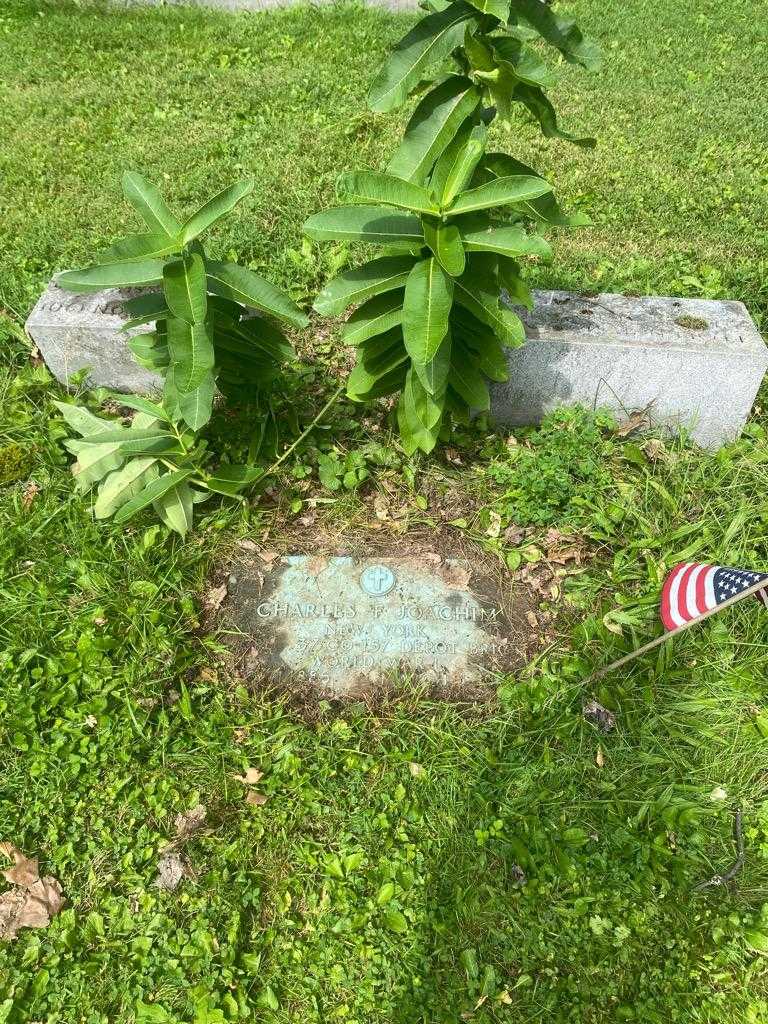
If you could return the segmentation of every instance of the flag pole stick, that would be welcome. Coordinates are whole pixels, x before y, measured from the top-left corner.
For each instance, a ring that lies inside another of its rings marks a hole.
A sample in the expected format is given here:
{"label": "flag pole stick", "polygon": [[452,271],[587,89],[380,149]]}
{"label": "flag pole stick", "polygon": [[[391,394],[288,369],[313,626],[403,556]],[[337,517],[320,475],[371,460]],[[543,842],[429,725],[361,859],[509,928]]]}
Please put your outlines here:
{"label": "flag pole stick", "polygon": [[687,621],[681,626],[660,636],[605,667],[594,672],[584,681],[587,683],[599,678],[656,648],[677,636],[682,632],[747,597],[757,593],[758,591],[766,589],[767,581],[763,579],[728,599],[694,619]]}

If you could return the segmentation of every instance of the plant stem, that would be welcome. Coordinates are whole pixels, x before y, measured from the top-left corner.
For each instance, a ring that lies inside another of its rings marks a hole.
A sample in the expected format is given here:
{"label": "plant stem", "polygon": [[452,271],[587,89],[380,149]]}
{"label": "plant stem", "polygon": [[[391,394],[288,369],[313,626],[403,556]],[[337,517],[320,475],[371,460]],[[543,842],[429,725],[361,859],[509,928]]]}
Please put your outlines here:
{"label": "plant stem", "polygon": [[278,467],[283,463],[314,429],[324,417],[327,412],[338,400],[345,389],[346,384],[342,384],[323,407],[308,426],[301,434],[272,465],[253,481],[254,484],[273,474]]}

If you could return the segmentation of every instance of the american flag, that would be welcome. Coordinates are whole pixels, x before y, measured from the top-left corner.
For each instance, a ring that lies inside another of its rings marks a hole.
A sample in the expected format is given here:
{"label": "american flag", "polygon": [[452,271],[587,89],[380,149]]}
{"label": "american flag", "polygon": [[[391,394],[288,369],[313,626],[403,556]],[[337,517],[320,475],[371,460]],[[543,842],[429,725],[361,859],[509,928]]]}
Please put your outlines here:
{"label": "american flag", "polygon": [[[716,608],[728,600],[737,596],[763,580],[768,581],[768,573],[753,572],[748,570],[707,564],[686,562],[676,565],[664,581],[661,603],[661,618],[667,630],[672,631]],[[768,587],[754,591],[768,609]]]}

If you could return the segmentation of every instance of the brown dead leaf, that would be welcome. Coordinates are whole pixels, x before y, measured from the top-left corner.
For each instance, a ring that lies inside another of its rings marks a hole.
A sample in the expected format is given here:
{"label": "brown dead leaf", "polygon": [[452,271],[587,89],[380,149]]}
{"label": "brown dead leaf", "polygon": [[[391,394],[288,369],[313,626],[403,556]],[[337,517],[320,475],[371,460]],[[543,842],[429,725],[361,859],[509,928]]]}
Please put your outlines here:
{"label": "brown dead leaf", "polygon": [[532,628],[538,628],[539,623],[536,615],[533,611],[529,610],[526,614],[527,621]]}
{"label": "brown dead leaf", "polygon": [[616,721],[615,715],[610,711],[594,700],[590,700],[584,704],[582,711],[584,718],[593,724],[601,731],[606,733],[611,731],[615,727]]}
{"label": "brown dead leaf", "polygon": [[193,809],[176,815],[174,819],[174,826],[176,831],[177,839],[187,839],[197,833],[204,826],[207,815],[207,810],[204,805],[198,804]]}
{"label": "brown dead leaf", "polygon": [[525,531],[521,528],[513,524],[506,528],[503,535],[504,543],[511,546],[518,546],[525,536]]}
{"label": "brown dead leaf", "polygon": [[390,517],[388,501],[384,496],[379,494],[374,498],[373,505],[375,515],[378,520],[384,522],[388,521]]}
{"label": "brown dead leaf", "polygon": [[37,858],[27,858],[19,849],[9,842],[2,842],[0,846],[0,853],[15,863],[12,868],[3,870],[2,874],[8,882],[22,887],[27,888],[39,880],[39,868]]}
{"label": "brown dead leaf", "polygon": [[501,533],[501,517],[499,513],[492,510],[489,513],[489,525],[486,531],[486,536],[493,539],[498,538]]}
{"label": "brown dead leaf", "polygon": [[649,461],[654,462],[660,461],[664,462],[669,461],[670,455],[663,441],[657,438],[650,438],[642,445],[642,449]]}
{"label": "brown dead leaf", "polygon": [[259,556],[264,563],[271,569],[273,563],[280,557],[279,553],[274,551],[262,551]]}
{"label": "brown dead leaf", "polygon": [[252,767],[248,767],[243,775],[235,775],[234,778],[245,785],[256,785],[263,777],[264,773],[258,769]]}
{"label": "brown dead leaf", "polygon": [[28,510],[41,490],[40,486],[35,481],[29,481],[24,490],[22,497],[22,503],[25,510]]}
{"label": "brown dead leaf", "polygon": [[238,542],[237,546],[241,549],[246,551],[253,552],[258,550],[258,545],[253,540],[247,539],[243,539]]}
{"label": "brown dead leaf", "polygon": [[246,803],[250,805],[259,806],[263,806],[269,798],[265,795],[250,789],[246,795]]}
{"label": "brown dead leaf", "polygon": [[203,602],[203,606],[210,611],[218,611],[227,595],[227,584],[225,583],[208,591],[204,597]]}
{"label": "brown dead leaf", "polygon": [[635,431],[648,424],[647,408],[642,410],[636,410],[631,413],[628,418],[615,429],[614,435],[619,438],[625,438]]}
{"label": "brown dead leaf", "polygon": [[64,905],[61,884],[51,876],[40,878],[37,858],[27,858],[13,843],[5,842],[0,844],[0,853],[14,861],[13,867],[3,871],[4,877],[14,886],[0,895],[0,940],[13,940],[21,928],[45,928]]}
{"label": "brown dead leaf", "polygon": [[173,850],[168,850],[158,863],[158,874],[154,882],[155,887],[167,891],[174,891],[188,872],[188,866],[179,853]]}

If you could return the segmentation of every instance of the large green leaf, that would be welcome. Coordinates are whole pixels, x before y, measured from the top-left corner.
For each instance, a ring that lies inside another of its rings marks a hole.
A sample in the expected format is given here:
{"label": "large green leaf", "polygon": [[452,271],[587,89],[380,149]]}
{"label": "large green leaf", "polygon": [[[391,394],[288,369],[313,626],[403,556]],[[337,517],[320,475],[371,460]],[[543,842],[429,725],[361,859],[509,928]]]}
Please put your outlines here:
{"label": "large green leaf", "polygon": [[536,198],[552,190],[552,186],[541,178],[524,175],[512,175],[504,178],[497,178],[478,187],[461,193],[454,201],[448,212],[452,215],[506,205],[515,204],[524,200]]}
{"label": "large green leaf", "polygon": [[262,311],[287,322],[298,328],[305,328],[309,323],[309,319],[288,296],[270,283],[251,271],[235,264],[208,260],[206,264],[208,287],[214,294]]}
{"label": "large green leaf", "polygon": [[[253,316],[243,320],[236,326],[234,333],[242,339],[247,347],[259,359],[267,358],[277,363],[282,363],[292,360],[295,356],[294,350],[279,327],[260,316]],[[214,346],[218,347],[218,331],[214,337]]]}
{"label": "large green leaf", "polygon": [[464,275],[455,281],[455,300],[483,323],[491,327],[502,344],[512,347],[520,346],[525,339],[524,328],[519,318],[507,307],[500,305],[500,292],[496,270],[496,257],[490,254],[474,254],[467,262],[467,268]]}
{"label": "large green leaf", "polygon": [[545,137],[557,137],[585,148],[593,148],[596,144],[596,139],[592,137],[578,137],[561,130],[558,126],[555,110],[541,88],[525,84],[521,84],[516,87],[514,95],[515,100],[522,102],[539,123],[541,130]]}
{"label": "large green leaf", "polygon": [[[115,392],[108,392],[107,397],[117,404],[134,410],[143,415],[141,423],[137,423],[138,417],[134,417],[133,427],[156,425],[156,421],[162,421],[169,422],[166,411],[159,405],[139,395],[132,395]],[[142,422],[147,417],[151,417],[151,423]]]}
{"label": "large green leaf", "polygon": [[117,241],[109,248],[98,254],[98,264],[109,264],[123,262],[135,262],[147,259],[153,259],[178,252],[180,248],[178,241],[170,238],[163,233],[150,233],[129,235]]}
{"label": "large green leaf", "polygon": [[501,382],[507,380],[509,375],[507,357],[503,348],[491,329],[457,303],[452,311],[451,324],[451,331],[474,355],[478,369],[492,380]]}
{"label": "large green leaf", "polygon": [[89,437],[115,429],[116,421],[108,421],[96,416],[84,407],[58,401],[54,401],[53,405],[59,410],[68,426],[84,437]]}
{"label": "large green leaf", "polygon": [[264,474],[264,470],[258,466],[247,464],[226,464],[218,467],[210,476],[205,479],[206,486],[213,492],[229,496],[235,496],[246,487],[260,479]]}
{"label": "large green leaf", "polygon": [[465,120],[473,113],[480,101],[480,92],[467,77],[452,75],[425,96],[418,105],[407,126],[403,140],[390,161],[387,170],[390,174],[421,184],[436,160],[454,137]]}
{"label": "large green leaf", "polygon": [[544,0],[514,0],[513,11],[520,15],[549,43],[557,48],[568,61],[579,64],[591,71],[599,70],[601,62],[600,50],[596,43],[584,35],[572,19],[557,17]]}
{"label": "large green leaf", "polygon": [[484,151],[487,137],[487,128],[481,124],[459,134],[452,145],[447,148],[437,162],[430,181],[430,185],[434,195],[441,207],[449,206],[460,192],[467,186]]}
{"label": "large green leaf", "polygon": [[193,475],[195,469],[189,468],[184,468],[165,473],[147,484],[141,492],[122,505],[115,516],[115,522],[119,524],[126,521],[140,511],[160,498]]}
{"label": "large green leaf", "polygon": [[495,58],[501,66],[506,65],[517,80],[536,86],[549,89],[554,83],[555,77],[552,72],[542,60],[531,50],[522,46],[521,42],[509,36],[495,36],[492,40]]}
{"label": "large green leaf", "polygon": [[406,376],[408,363],[407,358],[389,373],[377,380],[373,387],[369,391],[362,393],[350,393],[348,388],[347,395],[352,401],[365,402],[394,394],[402,389]]}
{"label": "large green leaf", "polygon": [[128,345],[139,365],[153,371],[162,373],[169,364],[170,360],[170,355],[167,343],[167,333],[156,331],[137,335],[130,338]]}
{"label": "large green leaf", "polygon": [[125,460],[125,453],[121,451],[120,443],[102,444],[81,442],[77,452],[77,460],[72,469],[72,473],[75,480],[77,489],[83,492],[88,490],[96,483],[109,473],[119,468]]}
{"label": "large green leaf", "polygon": [[410,272],[416,261],[414,256],[389,256],[370,261],[361,267],[348,270],[327,283],[315,300],[314,309],[323,316],[338,316],[350,305],[361,303],[372,297],[404,286]]}
{"label": "large green leaf", "polygon": [[87,447],[102,445],[109,447],[117,444],[117,450],[124,454],[151,454],[157,452],[169,451],[178,447],[177,438],[167,430],[165,426],[157,425],[150,427],[128,428],[120,427],[108,430],[89,436],[86,440]]}
{"label": "large green leaf", "polygon": [[450,366],[452,343],[452,335],[449,328],[433,358],[427,364],[414,363],[413,368],[423,387],[431,395],[438,395],[444,392]]}
{"label": "large green leaf", "polygon": [[367,204],[380,203],[420,213],[437,213],[438,209],[426,190],[420,185],[386,173],[371,171],[344,172],[339,178],[337,184],[337,193],[342,201]]}
{"label": "large green leaf", "polygon": [[407,375],[397,409],[398,425],[404,450],[411,456],[418,448],[428,454],[433,450],[439,437],[444,405],[444,396],[430,396],[421,385],[413,370]]}
{"label": "large green leaf", "polygon": [[510,0],[468,0],[475,8],[483,13],[491,15],[497,18],[502,22],[506,22],[509,16],[510,6]]}
{"label": "large green leaf", "polygon": [[79,270],[66,271],[56,276],[56,283],[63,289],[78,293],[88,293],[110,288],[135,287],[159,284],[162,280],[164,260],[149,260],[135,263],[122,263],[107,265],[96,265]]}
{"label": "large green leaf", "polygon": [[175,387],[180,395],[190,393],[199,387],[206,378],[211,375],[215,363],[212,326],[210,319],[201,324],[192,325],[182,319],[172,318],[167,321],[168,335],[168,344]]}
{"label": "large green leaf", "polygon": [[124,311],[131,317],[128,321],[121,325],[121,330],[126,331],[138,326],[166,317],[169,312],[163,291],[159,291],[137,296],[127,300],[123,304]]}
{"label": "large green leaf", "polygon": [[246,196],[252,192],[255,184],[254,179],[248,179],[237,183],[223,190],[207,202],[190,217],[184,224],[181,230],[182,242],[186,244],[228,213]]}
{"label": "large green leaf", "polygon": [[352,314],[342,328],[341,337],[344,342],[351,345],[360,345],[368,339],[378,335],[402,323],[402,313],[403,293],[398,290],[382,294],[368,300]]}
{"label": "large green leaf", "polygon": [[390,207],[355,205],[326,210],[312,216],[304,224],[303,231],[311,238],[319,241],[328,240],[339,240],[346,241],[357,240],[376,243],[406,242],[416,244],[423,240],[420,217],[407,213],[394,213]]}
{"label": "large green leaf", "polygon": [[408,355],[404,347],[401,331],[389,332],[394,336],[392,342],[381,351],[366,359],[358,357],[358,362],[349,377],[347,387],[347,392],[350,397],[369,393],[379,381],[386,377],[399,367],[407,363]]}
{"label": "large green leaf", "polygon": [[209,372],[201,381],[194,390],[178,394],[178,406],[180,414],[185,423],[193,430],[200,430],[211,418],[213,403],[216,389],[213,374]]}
{"label": "large green leaf", "polygon": [[432,360],[446,335],[453,296],[453,280],[442,268],[435,257],[418,261],[409,274],[405,288],[402,326],[406,349],[414,363],[427,364]]}
{"label": "large green leaf", "polygon": [[502,255],[499,259],[499,281],[507,293],[506,298],[513,303],[525,306],[529,309],[533,309],[533,295],[528,285],[522,278],[519,265],[515,259]]}
{"label": "large green leaf", "polygon": [[[524,201],[518,204],[520,210],[534,219],[565,227],[575,227],[588,225],[592,222],[586,214],[580,213],[569,215],[563,211],[553,193],[551,192],[538,198]],[[504,153],[495,152],[486,154],[481,165],[495,176],[500,177],[523,174],[536,176],[536,170]]]}
{"label": "large green leaf", "polygon": [[454,223],[446,223],[436,218],[424,218],[424,234],[426,243],[445,271],[452,276],[458,276],[465,270],[465,254],[459,227]]}
{"label": "large green leaf", "polygon": [[464,247],[468,252],[479,251],[486,251],[512,257],[523,255],[535,255],[545,258],[551,257],[551,249],[546,240],[537,235],[529,235],[521,228],[514,226],[504,226],[477,230],[463,231],[462,236]]}
{"label": "large green leaf", "polygon": [[204,323],[207,313],[207,287],[205,263],[200,254],[195,252],[166,264],[163,274],[163,286],[166,303],[173,316],[182,320],[191,325]]}
{"label": "large green leaf", "polygon": [[119,508],[143,489],[157,474],[157,461],[154,456],[134,458],[121,468],[112,472],[100,485],[97,499],[94,506],[94,514],[97,519],[109,518]]}
{"label": "large green leaf", "polygon": [[465,23],[479,16],[473,7],[463,2],[456,2],[443,11],[429,15],[418,22],[398,43],[374,80],[369,93],[369,104],[372,110],[383,112],[391,110],[402,104],[424,76],[427,70],[443,60],[463,41]]}
{"label": "large green leaf", "polygon": [[122,185],[124,194],[129,203],[137,210],[151,232],[160,232],[175,239],[181,235],[181,225],[168,207],[156,186],[147,181],[143,176],[133,171],[126,171],[122,178]]}
{"label": "large green leaf", "polygon": [[480,411],[486,411],[490,406],[490,400],[487,385],[472,355],[460,340],[456,339],[452,349],[449,379],[451,386],[471,408]]}

